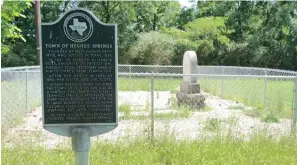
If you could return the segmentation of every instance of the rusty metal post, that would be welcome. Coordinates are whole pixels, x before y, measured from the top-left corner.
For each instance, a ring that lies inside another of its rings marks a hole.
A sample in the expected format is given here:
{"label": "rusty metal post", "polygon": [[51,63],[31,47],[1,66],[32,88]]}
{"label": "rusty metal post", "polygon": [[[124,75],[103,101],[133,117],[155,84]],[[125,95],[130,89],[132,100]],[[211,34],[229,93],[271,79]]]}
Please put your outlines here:
{"label": "rusty metal post", "polygon": [[35,29],[36,43],[36,64],[39,65],[40,63],[40,40],[39,42],[40,38],[40,26],[41,22],[40,9],[40,1],[36,0],[33,2],[35,2],[34,6],[35,14],[35,23],[36,31]]}

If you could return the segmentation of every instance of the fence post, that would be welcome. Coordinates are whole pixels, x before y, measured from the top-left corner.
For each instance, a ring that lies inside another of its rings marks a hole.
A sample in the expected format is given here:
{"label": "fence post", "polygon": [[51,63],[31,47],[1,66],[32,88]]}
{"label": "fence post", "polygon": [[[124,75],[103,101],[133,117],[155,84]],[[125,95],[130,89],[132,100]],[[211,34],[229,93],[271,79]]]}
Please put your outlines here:
{"label": "fence post", "polygon": [[131,75],[132,77],[131,73],[132,75],[131,70],[131,65],[129,65],[129,91],[131,91],[131,86],[132,82],[131,81]]}
{"label": "fence post", "polygon": [[153,141],[154,137],[154,73],[151,73],[151,138]]}
{"label": "fence post", "polygon": [[267,68],[265,68],[265,72],[264,85],[264,108],[266,111],[267,107]]}
{"label": "fence post", "polygon": [[[225,97],[224,96],[224,78],[225,77],[221,76],[221,98]],[[222,75],[224,75],[224,68],[222,68]]]}
{"label": "fence post", "polygon": [[293,106],[292,111],[293,109],[293,115],[292,120],[293,118],[292,127],[292,132],[295,130],[297,122],[297,77],[295,77],[294,86],[294,97]]}
{"label": "fence post", "polygon": [[26,88],[25,86],[26,90],[25,92],[26,94],[26,99],[25,97],[26,107],[25,105],[26,111],[26,115],[28,115],[28,90],[29,92],[28,87],[28,69],[27,67],[25,71],[26,75],[25,84]]}

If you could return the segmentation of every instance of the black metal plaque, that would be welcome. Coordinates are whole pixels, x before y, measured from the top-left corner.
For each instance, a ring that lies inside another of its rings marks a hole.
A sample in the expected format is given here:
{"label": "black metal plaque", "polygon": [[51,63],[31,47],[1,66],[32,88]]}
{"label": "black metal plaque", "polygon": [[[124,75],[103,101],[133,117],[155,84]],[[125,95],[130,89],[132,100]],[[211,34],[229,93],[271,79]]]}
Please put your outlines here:
{"label": "black metal plaque", "polygon": [[52,23],[44,23],[41,27],[41,62],[43,86],[43,125],[59,125],[64,124],[85,125],[100,124],[117,123],[117,34],[116,25],[109,25],[102,23],[89,12],[81,9],[76,9],[68,12],[58,20]]}

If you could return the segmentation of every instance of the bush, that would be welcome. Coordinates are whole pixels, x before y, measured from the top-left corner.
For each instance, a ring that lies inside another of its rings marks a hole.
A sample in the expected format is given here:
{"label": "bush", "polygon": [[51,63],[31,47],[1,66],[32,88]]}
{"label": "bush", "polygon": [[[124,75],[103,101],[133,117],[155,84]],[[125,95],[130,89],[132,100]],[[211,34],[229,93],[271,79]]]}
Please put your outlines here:
{"label": "bush", "polygon": [[132,63],[137,64],[142,64],[147,65],[151,64],[158,65],[166,65],[170,64],[174,54],[175,41],[174,41],[173,37],[170,36],[166,34],[158,33],[160,32],[150,31],[152,32],[145,33],[141,33],[139,34],[137,42],[132,46],[129,52],[130,59]]}
{"label": "bush", "polygon": [[21,44],[17,44],[13,46],[12,46],[11,50],[10,50],[1,56],[1,63],[2,67],[7,67],[22,66],[26,66],[26,65],[30,66],[36,64],[36,51],[33,46]]}
{"label": "bush", "polygon": [[190,50],[193,51],[197,50],[197,45],[196,45],[192,42],[186,39],[180,39],[176,41],[174,52],[174,55],[172,59],[172,64],[175,65],[182,65],[183,60],[183,56],[185,52]]}

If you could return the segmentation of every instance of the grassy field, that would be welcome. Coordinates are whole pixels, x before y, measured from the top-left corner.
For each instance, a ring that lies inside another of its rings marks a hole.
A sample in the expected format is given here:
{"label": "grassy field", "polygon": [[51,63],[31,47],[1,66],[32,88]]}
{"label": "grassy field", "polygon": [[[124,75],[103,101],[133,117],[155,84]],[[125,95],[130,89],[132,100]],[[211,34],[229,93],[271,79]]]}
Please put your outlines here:
{"label": "grassy field", "polygon": [[[265,96],[265,80],[256,78],[226,78],[222,79],[212,78],[201,78],[200,81],[201,89],[214,95],[216,95],[226,99],[236,101],[252,107],[254,108],[253,112],[247,112],[251,115],[265,119],[268,115],[273,116],[280,118],[291,118],[292,114],[293,91],[294,87],[294,81],[287,81],[267,80],[266,95],[266,108],[264,100]],[[223,89],[221,88],[223,84]]]}
{"label": "grassy field", "polygon": [[[131,78],[121,77],[123,78],[119,78],[118,83],[120,92],[121,91],[150,91],[151,89],[151,78],[147,77],[137,78],[133,77],[130,79]],[[154,80],[154,90],[157,91],[173,91],[171,92],[177,91],[180,83],[181,83],[182,79],[180,78],[173,78],[175,77],[167,78],[161,78],[155,77]]]}
{"label": "grassy field", "polygon": [[[264,136],[256,136],[249,141],[237,140],[232,140],[231,138],[223,139],[219,137],[212,139],[178,141],[164,137],[153,141],[153,142],[147,139],[140,139],[133,141],[125,140],[121,142],[109,143],[111,142],[93,143],[92,144],[90,155],[90,164],[97,165],[137,164],[146,165],[180,164],[224,164],[228,165],[263,164],[273,164],[282,165],[286,164],[291,165],[296,164],[297,160],[296,154],[297,152],[297,137],[285,137],[278,140],[267,138]],[[11,149],[2,146],[2,164],[5,165],[60,165],[74,164],[74,155],[69,144],[69,148],[53,149],[47,149],[40,147],[24,146]]]}

